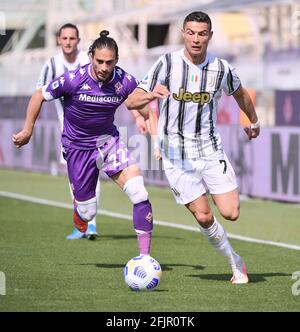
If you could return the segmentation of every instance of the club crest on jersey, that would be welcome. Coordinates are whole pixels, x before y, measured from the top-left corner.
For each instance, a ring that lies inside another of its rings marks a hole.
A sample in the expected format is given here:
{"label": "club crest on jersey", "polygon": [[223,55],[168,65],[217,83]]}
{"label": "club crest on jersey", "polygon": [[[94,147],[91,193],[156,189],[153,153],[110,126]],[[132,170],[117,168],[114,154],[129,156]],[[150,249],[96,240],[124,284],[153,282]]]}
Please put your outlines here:
{"label": "club crest on jersey", "polygon": [[215,87],[217,78],[217,74],[212,72],[208,72],[207,75],[207,86],[210,87]]}
{"label": "club crest on jersey", "polygon": [[181,101],[198,103],[202,105],[203,105],[210,102],[211,98],[210,94],[207,92],[197,92],[193,93],[189,92],[185,92],[183,88],[180,88],[178,94],[173,93],[172,95],[175,100],[177,101]]}
{"label": "club crest on jersey", "polygon": [[123,87],[123,85],[119,82],[118,81],[115,85],[115,90],[118,95],[121,91]]}

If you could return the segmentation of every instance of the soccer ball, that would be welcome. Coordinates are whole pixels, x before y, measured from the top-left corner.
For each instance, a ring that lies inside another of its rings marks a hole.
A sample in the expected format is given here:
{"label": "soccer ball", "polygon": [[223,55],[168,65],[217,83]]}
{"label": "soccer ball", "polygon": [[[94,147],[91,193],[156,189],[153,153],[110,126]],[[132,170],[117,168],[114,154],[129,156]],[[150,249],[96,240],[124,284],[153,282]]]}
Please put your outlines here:
{"label": "soccer ball", "polygon": [[125,281],[131,290],[137,291],[146,290],[152,290],[158,286],[162,273],[160,265],[155,259],[150,256],[146,255],[142,255],[133,258],[129,260],[124,269],[124,275]]}

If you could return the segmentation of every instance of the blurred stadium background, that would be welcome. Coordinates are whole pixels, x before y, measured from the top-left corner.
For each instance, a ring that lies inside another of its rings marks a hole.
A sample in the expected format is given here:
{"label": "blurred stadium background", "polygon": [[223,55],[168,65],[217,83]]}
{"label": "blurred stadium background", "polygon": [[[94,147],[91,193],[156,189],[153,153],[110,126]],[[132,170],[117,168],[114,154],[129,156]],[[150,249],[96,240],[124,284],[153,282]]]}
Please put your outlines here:
{"label": "blurred stadium background", "polygon": [[[222,97],[219,113],[218,124],[227,153],[238,176],[242,197],[254,199],[242,201],[242,223],[225,226],[228,231],[249,237],[287,243],[290,249],[300,250],[300,216],[298,205],[300,198],[300,6],[299,0],[264,0],[260,1],[210,0],[48,0],[0,0],[0,189],[1,241],[0,270],[6,271],[18,288],[9,292],[22,297],[8,297],[0,310],[59,310],[77,309],[82,298],[78,298],[76,289],[50,305],[47,301],[28,304],[24,284],[36,299],[44,295],[30,283],[30,278],[40,280],[41,290],[47,284],[49,300],[57,294],[56,290],[68,286],[74,268],[84,280],[94,267],[113,268],[118,272],[136,250],[118,251],[111,258],[109,244],[113,248],[114,239],[123,240],[105,229],[109,219],[99,221],[102,245],[107,245],[107,262],[102,264],[83,263],[86,258],[82,253],[73,267],[62,260],[71,261],[77,245],[62,241],[71,224],[66,212],[47,210],[45,216],[41,215],[39,207],[31,203],[27,206],[6,197],[3,192],[11,192],[63,202],[70,200],[65,177],[65,169],[60,166],[60,133],[54,105],[47,103],[37,123],[31,143],[19,151],[13,145],[10,137],[22,127],[29,98],[33,92],[42,66],[47,59],[58,51],[54,37],[59,27],[68,22],[78,25],[81,39],[80,48],[86,50],[102,29],[108,29],[120,48],[120,65],[140,79],[159,55],[182,47],[180,32],[182,21],[189,12],[196,10],[206,11],[212,18],[214,34],[209,50],[227,59],[236,67],[244,85],[249,91],[255,103],[262,126],[261,137],[249,143],[242,129],[247,122],[232,98]],[[238,307],[241,293],[224,288],[221,294],[228,298],[228,304],[217,306],[213,300],[211,306],[206,307],[195,297],[195,305],[191,307],[187,297],[185,310],[299,310],[299,300],[291,295],[291,274],[300,268],[297,256],[299,252],[250,244],[236,245],[252,264],[254,282],[246,292],[245,307]],[[192,218],[183,208],[176,205],[168,189],[161,189],[166,183],[161,164],[153,160],[149,137],[137,136],[135,125],[128,112],[118,112],[116,119],[129,146],[144,172],[152,199],[157,219],[166,220],[179,224],[194,225]],[[178,260],[185,262],[186,256],[174,255],[168,251],[182,237],[182,254],[190,243],[190,238],[175,230],[163,231],[161,227],[157,233],[158,239],[154,245],[154,256],[163,262],[173,262],[170,266],[163,265],[163,270],[175,270],[169,275],[170,287],[181,272],[184,277],[188,268],[197,269],[198,258],[194,257],[193,265],[179,265]],[[130,205],[121,193],[114,191],[112,184],[107,182],[104,187],[100,208],[130,215]],[[209,298],[210,286],[216,287],[215,295],[221,290],[218,281],[229,279],[225,272],[219,276],[221,262],[215,254],[211,274],[200,277],[201,282],[207,282],[201,290],[204,303]],[[88,309],[101,310],[97,305],[110,297],[111,302],[104,310],[140,310],[136,307],[115,306],[128,294],[121,291],[121,300],[112,301],[119,295],[118,283],[108,290],[98,289],[107,293],[107,297],[97,298],[90,308],[89,295],[84,295]],[[22,267],[22,252],[36,257],[28,271]],[[48,277],[60,272],[61,281],[52,287]],[[167,301],[156,310],[181,310]],[[155,298],[147,298],[145,310],[154,310]],[[53,240],[57,249],[58,268],[52,260]],[[130,239],[130,248],[136,244],[126,228],[124,238]],[[31,222],[37,227],[36,238],[31,237]],[[52,214],[66,221],[63,225],[57,219],[53,225]],[[88,243],[80,243],[81,250],[89,250]],[[45,227],[50,229],[49,238],[44,237]],[[35,255],[42,247],[41,262]],[[94,253],[90,261],[97,261],[99,253]],[[189,296],[194,296],[194,277]],[[271,284],[265,283],[264,292],[260,281],[270,280]],[[93,276],[98,281],[100,271],[96,269]],[[7,255],[19,257],[16,264]],[[108,283],[112,275],[106,269]],[[178,282],[184,286],[186,278]],[[120,228],[114,223],[115,233]],[[178,292],[177,301],[183,302]],[[60,255],[65,249],[68,256]],[[68,277],[63,270],[67,265]],[[86,272],[81,268],[88,264]],[[73,307],[68,302],[72,297]],[[110,265],[111,260],[119,263]],[[158,295],[164,299],[164,292]],[[212,262],[207,258],[208,266]]]}

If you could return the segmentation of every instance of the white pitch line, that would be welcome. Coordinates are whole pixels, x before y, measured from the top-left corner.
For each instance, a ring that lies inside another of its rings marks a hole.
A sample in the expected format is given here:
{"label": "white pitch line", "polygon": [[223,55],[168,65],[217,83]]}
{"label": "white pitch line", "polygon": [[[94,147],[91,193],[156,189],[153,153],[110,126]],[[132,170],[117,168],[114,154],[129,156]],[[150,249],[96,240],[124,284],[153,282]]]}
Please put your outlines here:
{"label": "white pitch line", "polygon": [[[49,200],[21,194],[3,191],[0,191],[0,196],[21,200],[44,205],[62,208],[73,209],[73,205],[56,201]],[[300,250],[300,246],[286,243],[265,240],[248,237],[235,234],[227,233],[228,237],[234,239],[247,242],[254,243],[262,244],[285,248],[295,250]],[[199,228],[191,226],[169,222],[168,221],[154,220],[154,224],[166,227],[176,228],[179,229],[196,232],[200,232]],[[130,215],[99,209],[97,214],[105,215],[110,217],[123,219],[128,220],[132,220],[132,216]]]}

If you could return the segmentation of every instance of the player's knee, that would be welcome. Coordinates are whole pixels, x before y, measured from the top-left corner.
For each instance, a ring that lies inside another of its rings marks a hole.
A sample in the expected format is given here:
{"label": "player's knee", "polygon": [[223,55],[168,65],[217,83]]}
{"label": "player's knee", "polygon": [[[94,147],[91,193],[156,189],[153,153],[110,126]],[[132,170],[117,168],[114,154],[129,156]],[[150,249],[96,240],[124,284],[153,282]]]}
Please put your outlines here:
{"label": "player's knee", "polygon": [[194,214],[195,217],[197,221],[202,227],[206,228],[210,226],[213,222],[213,215],[211,211],[210,212],[206,212],[196,211]]}
{"label": "player's knee", "polygon": [[239,218],[240,211],[239,206],[237,207],[233,207],[226,209],[222,211],[220,211],[221,214],[226,220],[235,221]]}
{"label": "player's knee", "polygon": [[124,186],[123,190],[128,196],[130,200],[134,205],[148,200],[148,193],[144,185],[144,181],[142,176],[135,176],[127,181]]}
{"label": "player's knee", "polygon": [[96,216],[97,212],[97,201],[96,197],[86,201],[77,201],[76,199],[76,210],[81,219],[85,221],[90,221]]}

